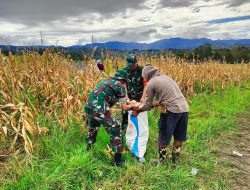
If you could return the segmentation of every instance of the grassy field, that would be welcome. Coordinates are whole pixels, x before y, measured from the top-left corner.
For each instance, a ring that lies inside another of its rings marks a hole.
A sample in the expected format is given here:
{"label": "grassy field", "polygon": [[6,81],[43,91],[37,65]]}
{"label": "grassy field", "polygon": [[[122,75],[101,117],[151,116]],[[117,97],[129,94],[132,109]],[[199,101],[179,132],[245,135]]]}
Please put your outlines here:
{"label": "grassy field", "polygon": [[[161,72],[170,76],[177,82],[185,96],[189,98],[190,107],[189,138],[182,153],[181,162],[175,169],[170,163],[156,166],[150,165],[150,159],[157,157],[157,124],[159,113],[155,110],[149,113],[150,133],[145,164],[138,164],[129,152],[123,155],[127,160],[125,167],[119,168],[111,166],[111,158],[104,152],[110,139],[103,129],[99,130],[98,140],[93,151],[87,153],[85,141],[86,127],[83,117],[84,102],[88,94],[99,81],[108,76],[112,76],[117,68],[122,68],[125,63],[123,59],[108,57],[104,60],[107,73],[101,74],[95,68],[95,62],[90,56],[85,59],[86,67],[80,67],[69,58],[59,53],[54,53],[47,49],[41,56],[35,52],[25,52],[21,55],[13,55],[5,56],[0,53],[0,178],[0,189],[203,189],[228,189],[228,179],[230,166],[221,163],[219,157],[220,134],[233,134],[237,128],[234,120],[235,116],[243,112],[249,105],[250,94],[249,89],[249,80],[250,64],[230,64],[220,63],[209,60],[201,63],[195,62],[189,63],[183,60],[179,60],[174,57],[162,55],[158,57],[148,57],[144,55],[139,55],[139,64],[143,65],[148,62],[159,68]],[[192,176],[190,172],[193,167],[198,169],[198,176]]]}
{"label": "grassy field", "polygon": [[[49,134],[33,140],[34,153],[27,156],[21,152],[16,152],[1,166],[0,181],[0,185],[1,189],[76,189],[170,189],[179,189],[183,190],[200,189],[204,190],[217,189],[229,189],[228,184],[228,166],[222,164],[217,157],[218,155],[218,146],[220,134],[234,133],[237,127],[234,121],[236,115],[243,113],[246,108],[249,107],[250,100],[249,81],[237,87],[234,86],[226,87],[223,93],[217,92],[211,95],[201,93],[195,96],[190,99],[190,114],[188,132],[188,140],[182,152],[180,164],[175,168],[170,163],[154,166],[150,164],[150,159],[157,157],[157,144],[156,144],[158,129],[157,130],[158,112],[154,111],[149,112],[150,134],[146,157],[146,163],[142,164],[137,163],[130,153],[123,154],[128,161],[123,167],[119,168],[111,166],[111,160],[104,151],[109,141],[109,137],[102,128],[99,132],[97,142],[93,151],[87,152],[86,149],[85,139],[86,129],[82,127],[72,119],[69,123],[70,127],[66,133],[59,124],[51,122],[41,114],[38,119],[40,126],[45,127],[50,129]],[[198,173],[195,177],[189,173],[193,167],[198,168]]]}

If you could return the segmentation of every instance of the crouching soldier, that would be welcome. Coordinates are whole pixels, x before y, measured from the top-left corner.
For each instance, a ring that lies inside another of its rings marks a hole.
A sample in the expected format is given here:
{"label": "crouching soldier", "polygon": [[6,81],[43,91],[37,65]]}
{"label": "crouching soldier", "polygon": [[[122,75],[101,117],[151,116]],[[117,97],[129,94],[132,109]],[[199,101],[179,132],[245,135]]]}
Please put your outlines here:
{"label": "crouching soldier", "polygon": [[[145,79],[149,81],[147,85],[147,97],[145,102],[139,109],[134,111],[133,114],[135,117],[140,112],[152,109],[154,107],[159,106],[163,107],[164,111],[160,114],[160,118],[158,123],[159,131],[158,147],[159,149],[159,161],[163,162],[169,157],[167,152],[172,136],[174,136],[174,143],[172,151],[172,160],[175,165],[177,163],[182,144],[186,140],[187,136],[187,132],[188,116],[189,107],[186,100],[178,86],[175,81],[171,78],[165,75],[160,74],[156,68],[151,65],[146,65],[142,71],[142,75]],[[156,98],[156,103],[152,103],[154,98]]]}
{"label": "crouching soldier", "polygon": [[122,110],[127,111],[133,108],[126,104],[126,78],[125,75],[127,74],[122,71],[118,71],[115,76],[111,78],[105,79],[98,84],[90,94],[86,102],[85,107],[85,111],[87,116],[88,130],[86,139],[87,143],[87,149],[90,150],[93,146],[96,141],[97,131],[101,124],[102,124],[110,136],[111,147],[114,153],[115,153],[113,163],[114,165],[118,166],[123,164],[124,160],[122,160],[122,153],[123,149],[121,125],[120,124],[115,117],[111,115],[110,108],[118,102],[122,103],[121,104]]}

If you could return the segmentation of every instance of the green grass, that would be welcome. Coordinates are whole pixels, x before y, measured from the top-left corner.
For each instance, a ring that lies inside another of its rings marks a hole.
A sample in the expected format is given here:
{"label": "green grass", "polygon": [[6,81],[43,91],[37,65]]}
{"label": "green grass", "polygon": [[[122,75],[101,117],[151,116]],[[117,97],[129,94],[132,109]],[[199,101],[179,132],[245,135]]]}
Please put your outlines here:
{"label": "green grass", "polygon": [[[244,86],[238,87],[228,87],[223,93],[216,93],[212,95],[200,94],[192,98],[190,104],[190,112],[188,132],[189,138],[183,149],[180,163],[175,169],[170,163],[154,166],[150,164],[150,158],[157,158],[157,146],[156,142],[158,133],[157,125],[158,117],[157,111],[149,112],[150,133],[145,164],[139,164],[129,153],[123,154],[127,161],[124,167],[118,168],[111,166],[111,159],[103,152],[110,139],[102,127],[99,132],[94,150],[86,153],[85,135],[86,131],[81,129],[80,125],[70,121],[71,128],[66,133],[62,131],[60,126],[45,120],[43,117],[39,118],[40,124],[50,129],[49,135],[45,136],[34,142],[35,146],[35,152],[32,157],[24,157],[22,153],[18,153],[7,161],[6,167],[0,174],[0,178],[1,189],[94,189],[179,189],[183,190],[200,189],[228,189],[227,176],[227,172],[228,168],[219,162],[217,150],[220,134],[234,133],[237,128],[234,120],[236,115],[242,114],[249,105],[250,99],[249,83],[247,83],[248,87]],[[199,168],[198,175],[194,176],[190,174],[192,167]]]}

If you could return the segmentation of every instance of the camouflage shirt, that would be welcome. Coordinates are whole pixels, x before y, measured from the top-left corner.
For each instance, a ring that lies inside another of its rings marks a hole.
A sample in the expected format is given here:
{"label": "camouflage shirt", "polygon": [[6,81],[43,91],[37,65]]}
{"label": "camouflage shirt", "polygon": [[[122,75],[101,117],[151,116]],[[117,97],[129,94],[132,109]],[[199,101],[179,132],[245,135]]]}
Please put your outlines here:
{"label": "camouflage shirt", "polygon": [[108,110],[115,104],[120,100],[124,99],[124,103],[125,103],[125,99],[126,93],[125,87],[118,81],[111,78],[107,79],[105,79],[98,84],[96,86],[92,92],[90,94],[86,102],[85,107],[89,109],[92,109],[99,112],[104,112]]}
{"label": "camouflage shirt", "polygon": [[129,68],[128,67],[122,68],[127,72],[128,76],[128,80],[127,87],[128,95],[129,99],[131,99],[135,100],[140,101],[141,97],[142,97],[144,85],[143,84],[142,71],[143,67],[139,66],[134,70],[129,70]]}

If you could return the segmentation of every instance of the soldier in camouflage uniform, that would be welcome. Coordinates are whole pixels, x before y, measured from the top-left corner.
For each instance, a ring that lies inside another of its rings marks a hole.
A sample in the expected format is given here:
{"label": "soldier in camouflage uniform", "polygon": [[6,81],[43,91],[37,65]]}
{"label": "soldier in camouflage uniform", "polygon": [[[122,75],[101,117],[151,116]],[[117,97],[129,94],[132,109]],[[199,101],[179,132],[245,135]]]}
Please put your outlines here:
{"label": "soldier in camouflage uniform", "polygon": [[87,116],[88,127],[88,131],[86,139],[87,143],[87,150],[91,149],[93,145],[96,141],[97,131],[101,124],[105,127],[106,131],[109,133],[110,137],[111,148],[115,154],[113,164],[118,166],[123,163],[122,156],[123,147],[122,138],[122,132],[120,123],[118,122],[116,118],[112,116],[109,109],[113,106],[118,102],[120,102],[122,106],[122,110],[130,110],[131,106],[126,104],[126,73],[123,71],[118,71],[113,78],[104,79],[104,80],[95,86],[94,90],[90,94],[85,105],[85,109]]}
{"label": "soldier in camouflage uniform", "polygon": [[[142,71],[143,67],[142,66],[138,66],[137,61],[136,55],[134,54],[128,54],[126,61],[126,67],[121,70],[125,71],[127,74],[127,88],[128,98],[131,100],[135,100],[138,102],[142,102],[145,100],[146,94],[146,87],[145,89],[146,84],[146,80],[143,79],[142,75]],[[127,127],[128,123],[128,113],[127,111],[123,111],[122,122],[122,128],[124,131]]]}

